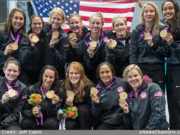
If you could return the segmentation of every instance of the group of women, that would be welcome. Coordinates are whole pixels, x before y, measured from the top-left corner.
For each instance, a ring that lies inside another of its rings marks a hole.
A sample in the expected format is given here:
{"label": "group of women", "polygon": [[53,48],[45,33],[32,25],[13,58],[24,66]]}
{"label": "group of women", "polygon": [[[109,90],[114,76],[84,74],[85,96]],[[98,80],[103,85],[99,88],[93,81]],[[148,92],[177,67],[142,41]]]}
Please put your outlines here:
{"label": "group of women", "polygon": [[[0,129],[62,129],[63,124],[65,129],[169,129],[180,129],[179,107],[179,96],[180,80],[178,76],[180,63],[179,43],[180,26],[179,5],[173,0],[165,0],[162,5],[163,21],[163,25],[160,25],[159,13],[156,4],[152,2],[148,2],[143,6],[141,16],[142,22],[130,33],[127,26],[127,19],[119,16],[113,18],[112,23],[113,30],[108,32],[103,31],[103,17],[101,13],[95,13],[89,19],[89,30],[84,26],[80,16],[76,14],[71,15],[69,18],[70,31],[66,34],[61,27],[65,20],[65,15],[63,10],[59,8],[55,8],[50,12],[49,23],[44,23],[41,17],[32,15],[29,32],[25,34],[25,23],[26,17],[23,11],[19,9],[13,9],[9,15],[4,31],[0,33],[0,68],[2,77],[0,79]],[[166,87],[167,92],[170,120],[170,124],[167,123],[165,112],[165,97],[164,91]]]}

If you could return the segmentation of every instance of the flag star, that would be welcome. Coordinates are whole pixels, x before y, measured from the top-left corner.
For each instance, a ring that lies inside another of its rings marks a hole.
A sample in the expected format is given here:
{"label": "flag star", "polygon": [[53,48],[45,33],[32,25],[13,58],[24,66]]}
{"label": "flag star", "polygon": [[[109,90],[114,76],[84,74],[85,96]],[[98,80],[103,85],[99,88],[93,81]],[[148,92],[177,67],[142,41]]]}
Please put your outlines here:
{"label": "flag star", "polygon": [[74,1],[70,0],[70,3],[74,3],[72,2]]}
{"label": "flag star", "polygon": [[68,7],[70,5],[68,3],[64,3],[66,4],[64,5]]}
{"label": "flag star", "polygon": [[68,9],[72,11],[72,7],[71,7]]}
{"label": "flag star", "polygon": [[77,5],[75,4],[72,6],[75,8],[77,8]]}
{"label": "flag star", "polygon": [[64,6],[61,6],[62,9],[64,9]]}

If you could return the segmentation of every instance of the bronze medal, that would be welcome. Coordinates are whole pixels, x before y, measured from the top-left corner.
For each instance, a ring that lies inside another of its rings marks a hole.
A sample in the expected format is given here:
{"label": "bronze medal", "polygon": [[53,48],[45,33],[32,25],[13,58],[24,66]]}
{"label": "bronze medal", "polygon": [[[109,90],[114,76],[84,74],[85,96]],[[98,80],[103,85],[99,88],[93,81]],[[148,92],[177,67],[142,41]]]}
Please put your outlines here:
{"label": "bronze medal", "polygon": [[167,30],[162,30],[160,33],[160,37],[162,38],[166,38],[168,34]]}

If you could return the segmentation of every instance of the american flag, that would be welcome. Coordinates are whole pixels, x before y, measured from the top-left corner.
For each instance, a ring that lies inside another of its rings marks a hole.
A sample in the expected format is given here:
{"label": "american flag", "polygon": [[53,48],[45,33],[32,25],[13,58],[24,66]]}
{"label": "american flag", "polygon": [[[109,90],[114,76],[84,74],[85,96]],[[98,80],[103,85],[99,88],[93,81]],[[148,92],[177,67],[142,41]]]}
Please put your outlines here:
{"label": "american flag", "polygon": [[[112,27],[112,18],[116,16],[126,17],[128,21],[128,26],[131,27],[133,16],[136,0],[116,0],[112,1],[108,0],[32,0],[32,4],[37,14],[43,17],[45,21],[48,21],[49,12],[55,7],[59,7],[63,9],[67,17],[68,15],[75,13],[79,13],[83,20],[83,24],[86,26],[88,26],[88,20],[90,16],[96,12],[100,12],[103,14],[104,20],[104,29],[106,30],[108,29],[109,31]],[[64,26],[64,29],[68,29],[68,25],[66,23]]]}

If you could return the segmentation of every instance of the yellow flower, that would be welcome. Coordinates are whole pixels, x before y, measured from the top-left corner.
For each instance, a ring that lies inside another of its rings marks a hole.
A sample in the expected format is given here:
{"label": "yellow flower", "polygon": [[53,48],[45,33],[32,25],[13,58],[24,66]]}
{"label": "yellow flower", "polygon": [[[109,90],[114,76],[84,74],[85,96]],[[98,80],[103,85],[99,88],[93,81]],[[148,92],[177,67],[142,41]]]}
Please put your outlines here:
{"label": "yellow flower", "polygon": [[41,95],[37,93],[33,93],[33,95],[32,93],[29,99],[28,98],[28,103],[34,106],[36,105],[40,105],[42,101],[42,96]]}
{"label": "yellow flower", "polygon": [[71,107],[66,107],[68,108],[64,109],[64,113],[67,118],[76,119],[78,116],[78,111],[77,107],[73,106]]}

